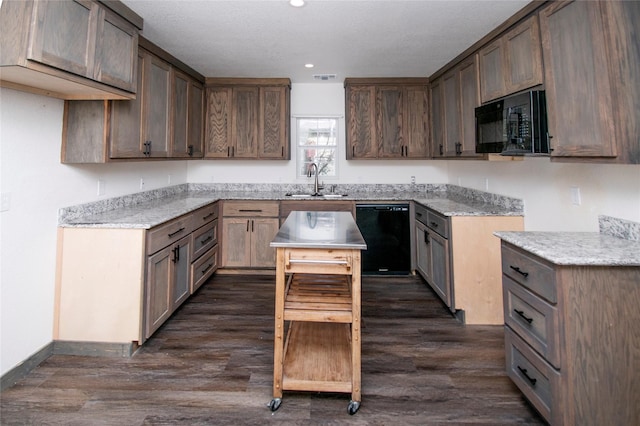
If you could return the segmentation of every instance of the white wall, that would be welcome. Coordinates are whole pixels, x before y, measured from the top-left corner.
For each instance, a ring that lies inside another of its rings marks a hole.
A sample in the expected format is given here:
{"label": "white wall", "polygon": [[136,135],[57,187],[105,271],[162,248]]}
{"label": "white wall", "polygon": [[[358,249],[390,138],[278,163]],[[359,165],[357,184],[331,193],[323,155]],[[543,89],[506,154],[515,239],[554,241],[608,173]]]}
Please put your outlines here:
{"label": "white wall", "polygon": [[[52,339],[56,242],[57,209],[63,207],[140,191],[139,179],[144,176],[147,190],[166,186],[170,174],[172,185],[187,182],[231,182],[262,183],[295,182],[295,161],[187,161],[141,162],[75,166],[59,164],[63,101],[0,88],[0,192],[11,197],[10,210],[0,213],[0,265],[1,375],[11,369],[49,343]],[[546,158],[530,158],[516,162],[446,161],[345,161],[344,151],[340,156],[339,183],[409,183],[410,176],[416,176],[417,183],[451,183],[524,199],[525,205],[525,229],[533,230],[598,231],[597,216],[602,213],[640,223],[640,165],[553,164]],[[341,84],[294,84],[292,90],[292,115],[328,114],[344,116],[344,91]],[[569,189],[572,185],[580,188],[582,199],[581,206],[572,206]],[[106,195],[97,196],[98,179],[106,183]],[[344,149],[344,119],[341,119],[342,139],[339,146]]]}
{"label": "white wall", "polygon": [[[0,92],[0,190],[3,196],[10,196],[10,209],[0,213],[0,337],[0,375],[11,369],[52,341],[57,213],[59,208],[139,191],[139,177],[145,177],[146,190],[166,186],[169,173],[173,184],[185,183],[187,174],[186,161],[72,166],[60,164],[63,101],[2,88]],[[105,195],[97,196],[98,179],[105,181]]]}

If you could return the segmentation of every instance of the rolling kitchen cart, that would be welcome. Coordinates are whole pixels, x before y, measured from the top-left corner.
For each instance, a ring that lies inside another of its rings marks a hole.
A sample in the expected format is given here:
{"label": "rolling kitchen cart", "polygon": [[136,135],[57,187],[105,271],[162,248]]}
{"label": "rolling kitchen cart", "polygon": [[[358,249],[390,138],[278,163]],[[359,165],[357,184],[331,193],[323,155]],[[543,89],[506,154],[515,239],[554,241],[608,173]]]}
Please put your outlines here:
{"label": "rolling kitchen cart", "polygon": [[348,414],[355,414],[361,405],[361,250],[367,247],[350,212],[318,212],[294,211],[289,216],[270,245],[276,248],[276,274],[273,399],[268,406],[273,412],[280,407],[284,390],[351,393],[351,400],[348,405]]}

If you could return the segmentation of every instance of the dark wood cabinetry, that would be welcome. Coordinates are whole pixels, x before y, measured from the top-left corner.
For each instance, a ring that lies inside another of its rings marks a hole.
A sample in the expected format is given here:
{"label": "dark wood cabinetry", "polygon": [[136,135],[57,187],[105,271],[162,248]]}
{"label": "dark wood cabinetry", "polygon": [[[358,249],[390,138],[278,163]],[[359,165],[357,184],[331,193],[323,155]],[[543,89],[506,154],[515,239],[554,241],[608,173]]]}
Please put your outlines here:
{"label": "dark wood cabinetry", "polygon": [[532,15],[523,22],[480,50],[478,55],[479,59],[481,99],[484,103],[543,83],[542,60],[538,15]]}
{"label": "dark wood cabinetry", "polygon": [[203,158],[248,159],[290,159],[289,117],[290,103],[290,81],[286,79],[215,79],[207,79],[206,88],[206,140]]}
{"label": "dark wood cabinetry", "polygon": [[428,126],[429,100],[426,79],[345,79],[347,138],[347,159],[366,159],[427,158],[429,153],[429,131]]}
{"label": "dark wood cabinetry", "polygon": [[640,89],[637,83],[640,76],[637,24],[640,19],[640,2],[590,2],[572,1],[553,3],[540,11],[541,28],[545,66],[545,83],[547,94],[547,107],[553,160],[569,160],[573,158],[592,159],[603,162],[640,163]]}
{"label": "dark wood cabinetry", "polygon": [[142,28],[142,19],[127,9],[127,16],[134,17],[134,24],[98,2],[90,0],[56,1],[49,0],[33,1],[20,1],[8,0],[3,3],[0,14],[0,22],[3,29],[0,39],[0,49],[1,81],[4,86],[66,99],[133,99],[137,90],[137,72],[138,28]]}
{"label": "dark wood cabinetry", "polygon": [[136,99],[128,101],[66,101],[63,125],[62,163],[100,163],[115,160],[140,160],[150,158],[202,158],[203,114],[203,87],[199,80],[183,71],[163,57],[172,58],[149,42],[141,38],[142,45],[138,52],[138,84],[141,89]]}
{"label": "dark wood cabinetry", "polygon": [[431,90],[432,154],[433,158],[483,158],[483,154],[475,154],[475,108],[479,105],[478,84],[478,73],[476,63],[476,56],[472,55],[432,83]]}

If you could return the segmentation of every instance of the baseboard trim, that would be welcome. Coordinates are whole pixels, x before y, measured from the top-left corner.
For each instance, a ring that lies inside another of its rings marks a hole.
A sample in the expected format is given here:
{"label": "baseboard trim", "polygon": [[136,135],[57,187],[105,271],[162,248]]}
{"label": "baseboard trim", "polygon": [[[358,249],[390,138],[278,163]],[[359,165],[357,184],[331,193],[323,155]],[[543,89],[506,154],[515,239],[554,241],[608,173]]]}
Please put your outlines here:
{"label": "baseboard trim", "polygon": [[13,386],[20,380],[25,377],[35,368],[50,356],[53,354],[54,348],[54,342],[51,342],[18,365],[4,374],[0,380],[0,392]]}
{"label": "baseboard trim", "polygon": [[40,350],[12,369],[3,375],[0,380],[0,392],[13,386],[20,380],[27,376],[30,372],[52,355],[73,355],[103,357],[115,357],[124,358],[131,357],[140,347],[137,342],[123,343],[91,342],[61,341],[52,341]]}

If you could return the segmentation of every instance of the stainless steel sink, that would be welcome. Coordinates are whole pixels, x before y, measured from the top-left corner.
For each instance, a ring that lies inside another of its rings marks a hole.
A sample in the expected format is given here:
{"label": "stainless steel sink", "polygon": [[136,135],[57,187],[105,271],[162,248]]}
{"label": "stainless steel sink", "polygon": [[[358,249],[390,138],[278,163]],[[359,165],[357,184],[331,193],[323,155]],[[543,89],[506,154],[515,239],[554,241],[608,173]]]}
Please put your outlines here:
{"label": "stainless steel sink", "polygon": [[340,194],[334,193],[322,194],[300,193],[286,193],[285,196],[293,198],[324,198],[328,199],[333,198],[341,198],[347,196],[347,194]]}

